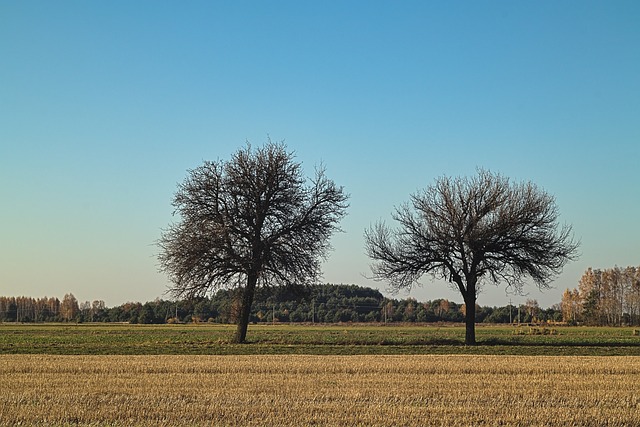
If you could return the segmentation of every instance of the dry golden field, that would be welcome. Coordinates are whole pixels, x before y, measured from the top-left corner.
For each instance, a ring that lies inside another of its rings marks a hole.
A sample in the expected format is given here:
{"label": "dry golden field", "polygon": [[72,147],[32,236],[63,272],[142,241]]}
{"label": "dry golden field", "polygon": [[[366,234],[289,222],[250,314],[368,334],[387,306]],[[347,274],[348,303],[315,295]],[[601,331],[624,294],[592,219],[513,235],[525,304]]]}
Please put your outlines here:
{"label": "dry golden field", "polygon": [[640,357],[564,357],[431,355],[403,356],[77,356],[4,355],[0,357],[0,425],[138,425],[293,426],[316,425],[339,426],[474,426],[478,425],[613,426],[640,426]]}

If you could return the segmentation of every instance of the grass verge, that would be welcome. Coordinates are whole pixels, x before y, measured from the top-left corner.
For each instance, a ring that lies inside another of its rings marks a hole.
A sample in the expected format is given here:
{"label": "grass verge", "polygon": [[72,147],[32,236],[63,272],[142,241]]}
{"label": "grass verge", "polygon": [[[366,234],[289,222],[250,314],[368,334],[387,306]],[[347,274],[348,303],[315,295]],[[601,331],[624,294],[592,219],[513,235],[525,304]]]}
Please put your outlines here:
{"label": "grass verge", "polygon": [[231,344],[234,329],[232,325],[135,325],[109,324],[0,324],[0,354],[119,355],[188,354],[211,355],[240,354],[308,354],[327,355],[402,354],[539,355],[626,356],[640,355],[640,337],[633,335],[633,328],[592,328],[570,327],[557,328],[553,335],[528,335],[525,330],[507,326],[477,326],[478,346],[464,346],[464,328],[459,326],[422,325],[381,326],[377,325],[252,325],[249,330],[248,343],[241,345]]}

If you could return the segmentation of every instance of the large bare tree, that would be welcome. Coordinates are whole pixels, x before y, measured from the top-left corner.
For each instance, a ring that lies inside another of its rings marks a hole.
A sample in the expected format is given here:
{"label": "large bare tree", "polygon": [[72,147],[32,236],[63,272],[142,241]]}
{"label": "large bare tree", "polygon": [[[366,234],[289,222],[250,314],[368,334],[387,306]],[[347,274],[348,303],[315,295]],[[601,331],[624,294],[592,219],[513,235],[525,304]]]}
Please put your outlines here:
{"label": "large bare tree", "polygon": [[502,176],[481,169],[476,176],[469,178],[440,178],[425,190],[412,195],[411,202],[396,209],[393,219],[399,223],[399,228],[393,229],[381,222],[365,231],[366,252],[373,261],[371,268],[375,279],[388,281],[392,289],[410,289],[426,273],[437,279],[445,279],[458,289],[464,300],[466,311],[465,319],[466,329],[465,344],[475,345],[475,327],[476,299],[484,282],[497,283],[503,282],[515,292],[520,292],[527,278],[531,278],[540,289],[548,288],[550,280],[561,271],[565,264],[577,256],[578,243],[574,241],[570,225],[558,225],[558,210],[553,197],[530,182],[514,183]]}
{"label": "large bare tree", "polygon": [[164,230],[158,243],[161,250],[159,255],[160,269],[168,275],[173,284],[171,290],[176,297],[189,297],[203,295],[221,288],[234,288],[238,290],[239,309],[235,342],[245,342],[253,296],[257,286],[304,284],[315,280],[320,272],[320,264],[330,250],[329,237],[338,229],[338,222],[346,213],[348,195],[326,176],[322,168],[317,169],[314,179],[305,179],[301,166],[283,144],[270,142],[255,150],[249,145],[237,151],[229,161],[205,162],[202,166],[190,171],[184,182],[178,186],[173,205],[181,220]]}

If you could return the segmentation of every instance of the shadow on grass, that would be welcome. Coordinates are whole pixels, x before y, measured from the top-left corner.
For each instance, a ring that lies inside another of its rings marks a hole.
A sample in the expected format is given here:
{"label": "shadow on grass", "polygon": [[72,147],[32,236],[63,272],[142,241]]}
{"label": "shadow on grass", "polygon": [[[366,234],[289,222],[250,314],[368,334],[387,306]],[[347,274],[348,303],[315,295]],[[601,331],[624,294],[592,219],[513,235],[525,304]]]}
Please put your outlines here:
{"label": "shadow on grass", "polygon": [[633,347],[640,348],[640,341],[632,342],[610,341],[590,341],[568,340],[540,341],[535,341],[513,340],[497,338],[489,338],[487,339],[478,340],[477,345],[490,346],[525,347],[626,347]]}

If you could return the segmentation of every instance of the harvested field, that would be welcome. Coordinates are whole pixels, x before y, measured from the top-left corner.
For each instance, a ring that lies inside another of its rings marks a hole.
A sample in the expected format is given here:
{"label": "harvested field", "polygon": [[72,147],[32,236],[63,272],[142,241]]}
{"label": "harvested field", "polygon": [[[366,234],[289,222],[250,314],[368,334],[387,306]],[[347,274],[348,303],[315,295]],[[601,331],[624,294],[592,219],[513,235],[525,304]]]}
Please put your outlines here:
{"label": "harvested field", "polygon": [[557,357],[436,355],[388,356],[312,356],[306,355],[214,356],[72,356],[4,355],[0,357],[0,425],[137,425],[296,426],[307,425],[390,426],[413,425],[456,426],[478,425],[613,426],[640,425],[640,357]]}

